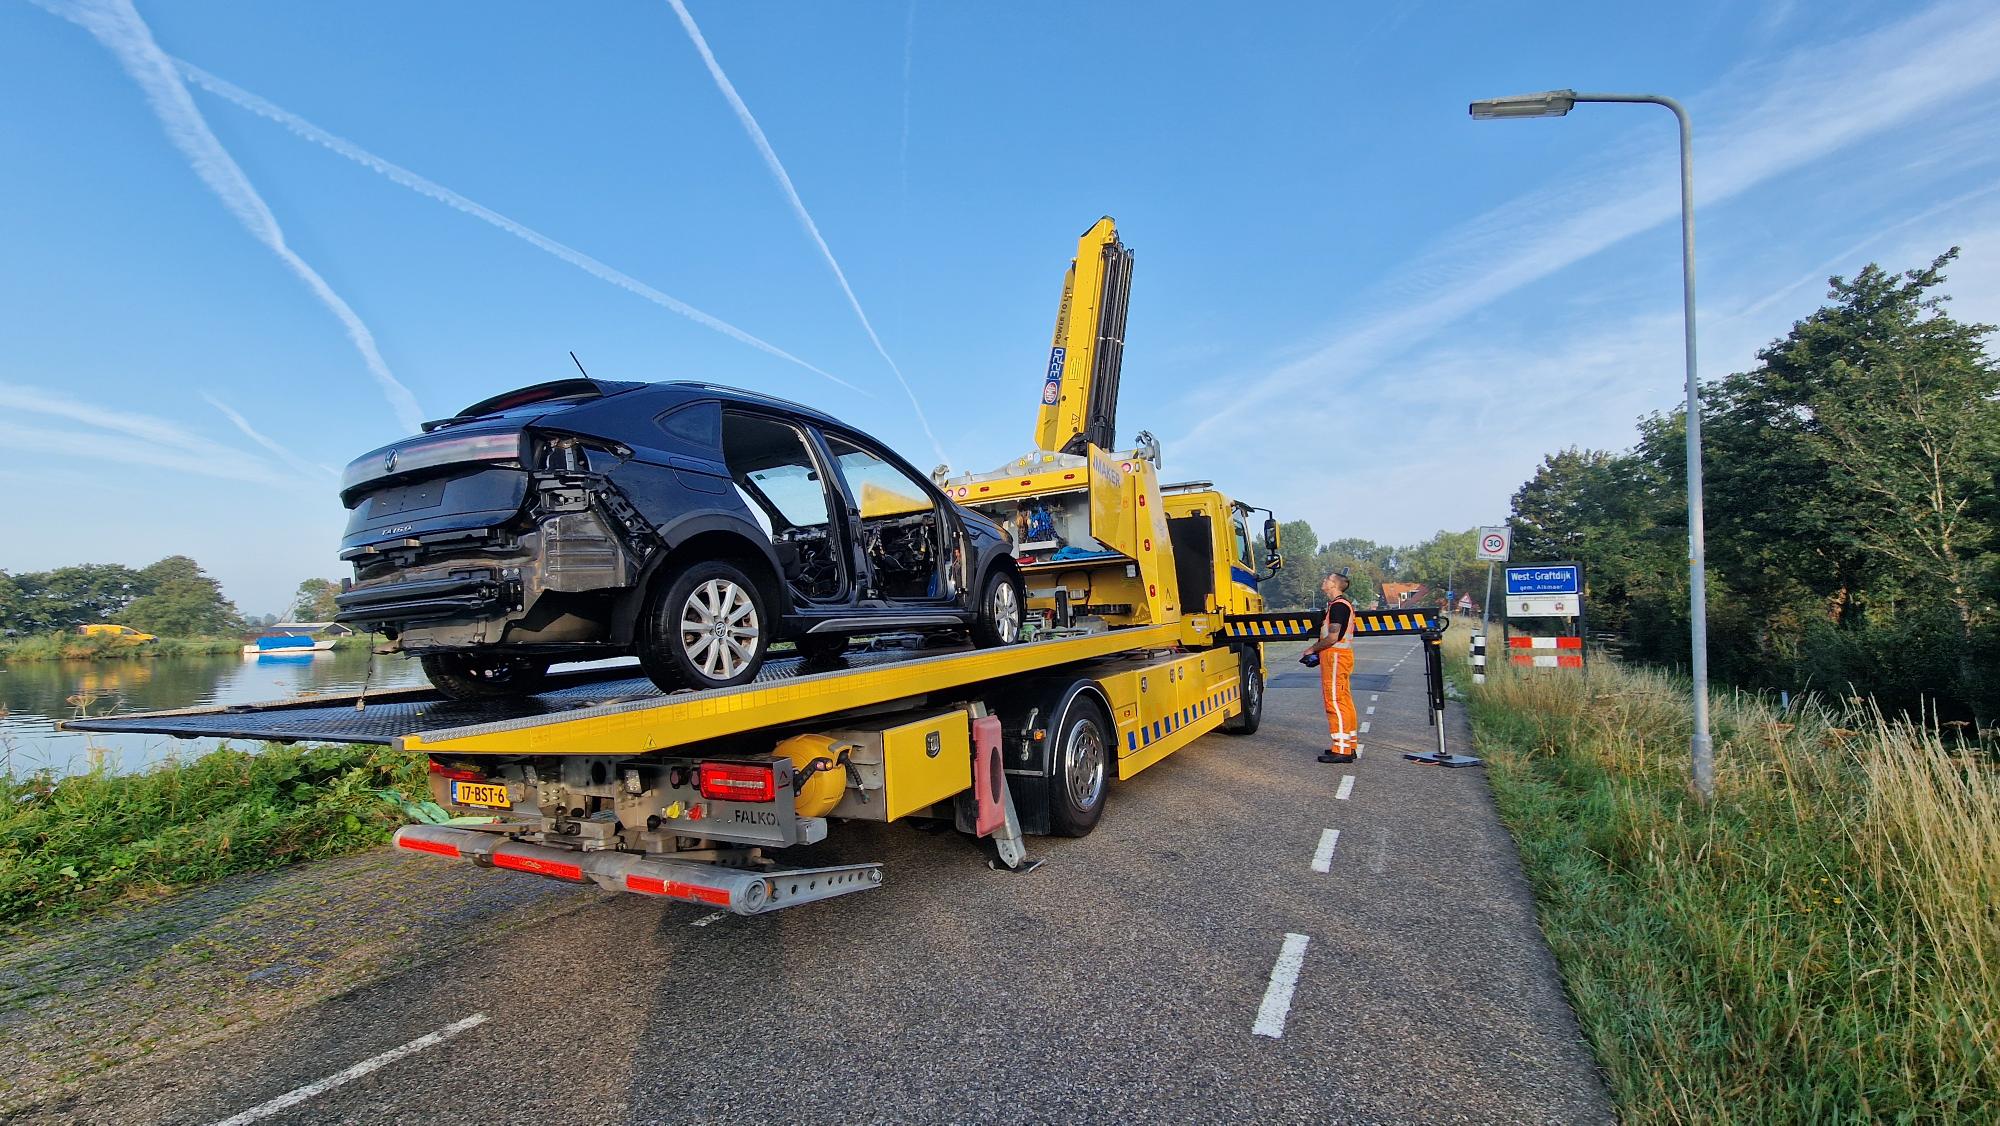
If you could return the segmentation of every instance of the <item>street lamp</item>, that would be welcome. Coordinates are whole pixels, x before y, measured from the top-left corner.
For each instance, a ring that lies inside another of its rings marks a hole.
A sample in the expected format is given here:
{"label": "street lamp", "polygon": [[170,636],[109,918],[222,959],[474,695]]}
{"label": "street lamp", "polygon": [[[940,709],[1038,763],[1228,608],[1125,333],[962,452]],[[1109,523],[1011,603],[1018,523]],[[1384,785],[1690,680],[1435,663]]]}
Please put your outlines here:
{"label": "street lamp", "polygon": [[1649,94],[1579,93],[1569,89],[1471,102],[1468,112],[1476,119],[1493,119],[1564,116],[1579,102],[1642,103],[1663,106],[1674,114],[1679,125],[1687,417],[1686,450],[1693,695],[1691,755],[1691,782],[1696,795],[1705,802],[1714,796],[1714,770],[1708,711],[1707,639],[1700,399],[1696,371],[1695,273],[1690,121],[1684,108],[1673,98]]}

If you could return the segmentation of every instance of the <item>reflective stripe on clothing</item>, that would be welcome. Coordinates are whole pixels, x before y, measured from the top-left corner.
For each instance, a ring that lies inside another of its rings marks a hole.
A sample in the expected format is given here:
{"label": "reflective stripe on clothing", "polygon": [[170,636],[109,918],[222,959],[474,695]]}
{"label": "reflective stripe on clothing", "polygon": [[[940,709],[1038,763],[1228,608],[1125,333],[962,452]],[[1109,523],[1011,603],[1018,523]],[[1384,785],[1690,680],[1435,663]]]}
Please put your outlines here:
{"label": "reflective stripe on clothing", "polygon": [[1320,667],[1324,705],[1327,713],[1332,748],[1335,752],[1352,753],[1359,737],[1356,733],[1357,715],[1352,696],[1350,683],[1354,662],[1354,654],[1351,648],[1337,647],[1323,651]]}

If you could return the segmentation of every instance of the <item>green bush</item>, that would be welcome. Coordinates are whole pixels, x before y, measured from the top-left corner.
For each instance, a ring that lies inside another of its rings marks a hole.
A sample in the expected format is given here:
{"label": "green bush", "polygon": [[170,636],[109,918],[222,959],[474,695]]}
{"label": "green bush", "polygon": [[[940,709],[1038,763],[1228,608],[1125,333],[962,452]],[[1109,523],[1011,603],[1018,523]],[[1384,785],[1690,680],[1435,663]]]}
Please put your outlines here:
{"label": "green bush", "polygon": [[126,896],[197,883],[228,874],[339,854],[384,841],[403,820],[376,792],[393,787],[415,798],[427,797],[425,757],[386,748],[344,745],[297,747],[270,745],[255,753],[226,747],[183,763],[170,762],[138,774],[95,773],[59,778],[44,774],[8,780],[8,808],[0,816],[0,924],[70,914]]}

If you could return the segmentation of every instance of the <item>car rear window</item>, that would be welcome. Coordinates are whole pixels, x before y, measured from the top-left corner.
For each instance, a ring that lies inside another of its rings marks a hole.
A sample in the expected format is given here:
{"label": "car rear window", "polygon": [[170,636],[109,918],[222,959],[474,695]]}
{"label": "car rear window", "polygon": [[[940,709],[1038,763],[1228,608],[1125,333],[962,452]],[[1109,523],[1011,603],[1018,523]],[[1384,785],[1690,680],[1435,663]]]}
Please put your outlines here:
{"label": "car rear window", "polygon": [[712,458],[719,458],[721,442],[721,411],[718,402],[710,401],[690,404],[658,417],[657,424],[670,440],[690,453]]}

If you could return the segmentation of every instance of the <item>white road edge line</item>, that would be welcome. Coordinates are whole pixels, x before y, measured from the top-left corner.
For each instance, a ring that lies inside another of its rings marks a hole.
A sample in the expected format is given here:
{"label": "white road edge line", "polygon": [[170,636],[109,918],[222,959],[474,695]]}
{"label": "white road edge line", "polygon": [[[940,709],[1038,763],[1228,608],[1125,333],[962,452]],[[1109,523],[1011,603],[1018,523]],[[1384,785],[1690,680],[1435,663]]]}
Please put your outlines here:
{"label": "white road edge line", "polygon": [[1269,982],[1252,1029],[1254,1035],[1281,1039],[1309,940],[1306,935],[1287,933],[1271,972]]}
{"label": "white road edge line", "polygon": [[1322,831],[1311,865],[1313,872],[1328,873],[1339,835],[1339,830],[1329,828]]}
{"label": "white road edge line", "polygon": [[1344,775],[1341,780],[1335,796],[1337,800],[1349,800],[1355,784],[1355,775]]}
{"label": "white road edge line", "polygon": [[263,1119],[366,1075],[382,1067],[447,1040],[488,1020],[485,1013],[476,1013],[471,1016],[354,1065],[336,1074],[301,1087],[218,1122],[213,1126],[240,1126]]}

